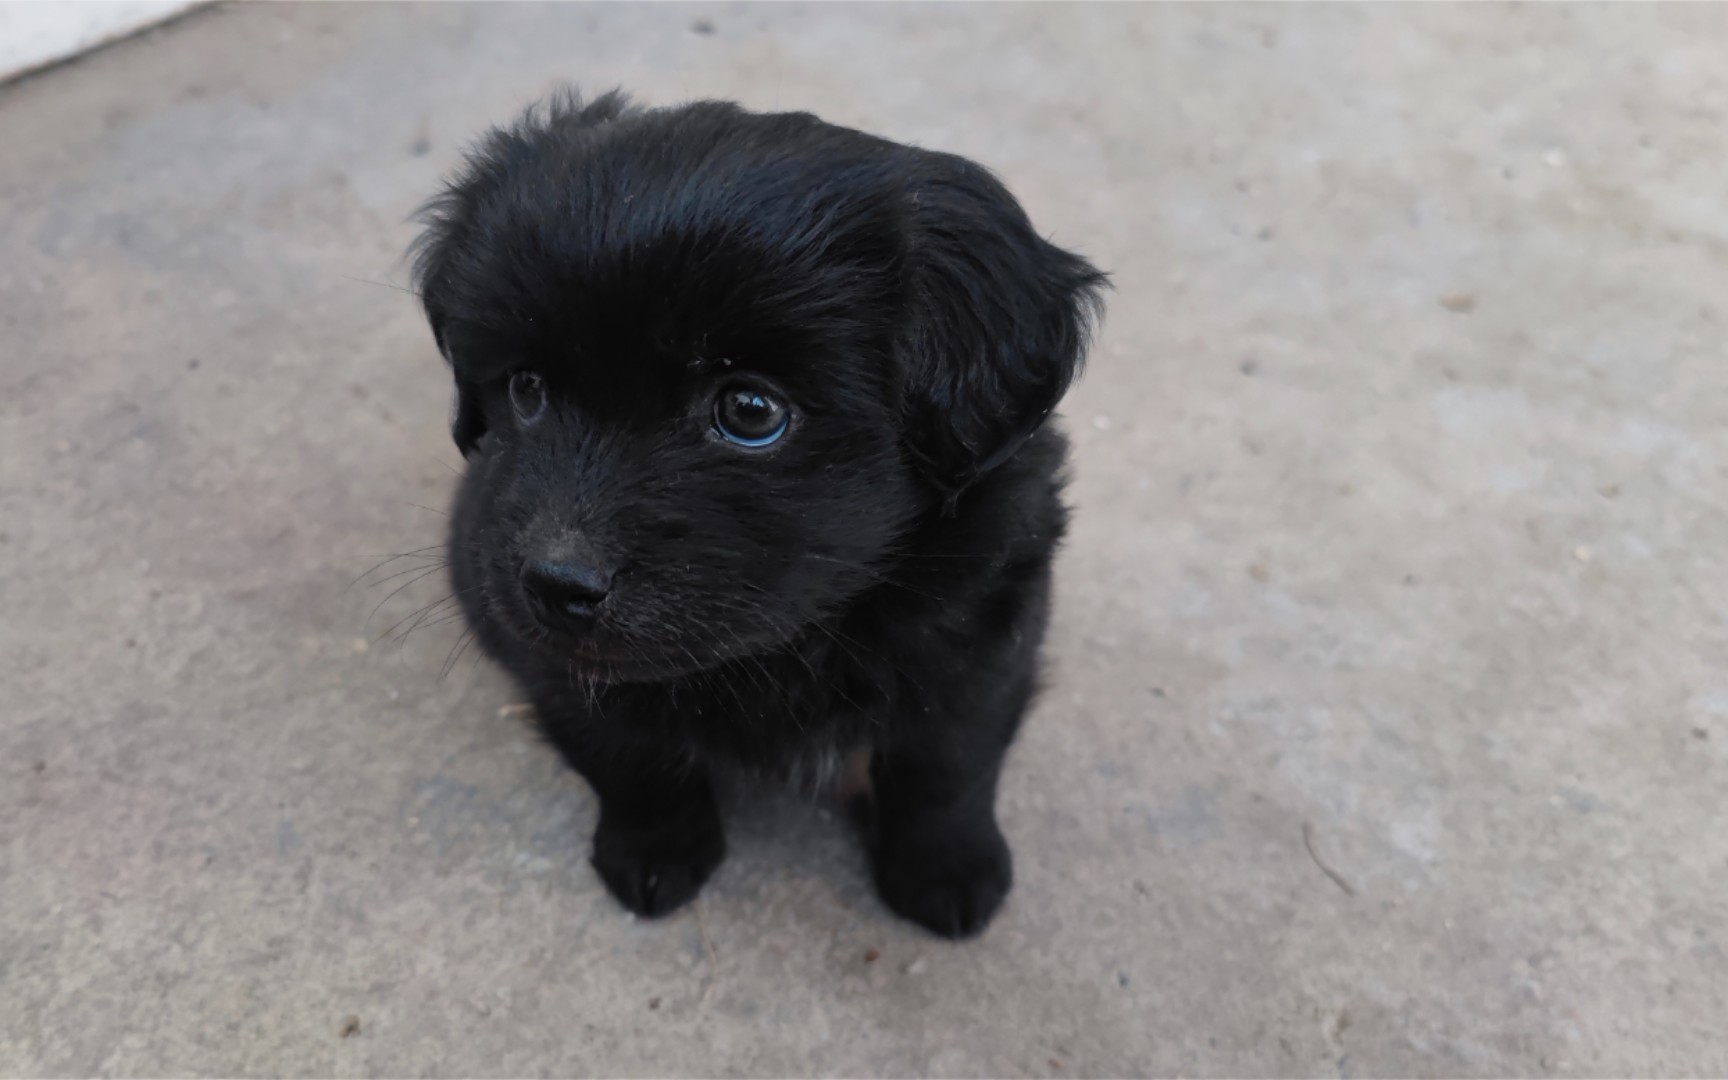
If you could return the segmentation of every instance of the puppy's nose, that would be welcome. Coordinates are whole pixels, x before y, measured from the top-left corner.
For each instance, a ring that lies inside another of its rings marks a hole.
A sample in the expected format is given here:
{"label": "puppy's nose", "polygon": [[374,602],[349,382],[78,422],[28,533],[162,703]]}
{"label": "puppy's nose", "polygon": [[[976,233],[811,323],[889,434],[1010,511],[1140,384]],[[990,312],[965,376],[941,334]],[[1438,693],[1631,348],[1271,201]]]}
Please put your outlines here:
{"label": "puppy's nose", "polygon": [[555,625],[582,627],[592,622],[597,605],[608,595],[612,582],[613,572],[580,564],[531,559],[523,568],[521,578],[524,594],[540,619]]}

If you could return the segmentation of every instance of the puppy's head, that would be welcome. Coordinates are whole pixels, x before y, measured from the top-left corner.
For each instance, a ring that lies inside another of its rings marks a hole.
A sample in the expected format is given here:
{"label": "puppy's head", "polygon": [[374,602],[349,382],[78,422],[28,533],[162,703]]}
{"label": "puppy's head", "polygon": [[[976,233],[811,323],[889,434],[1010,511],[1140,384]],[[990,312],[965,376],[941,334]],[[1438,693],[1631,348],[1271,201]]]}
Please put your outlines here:
{"label": "puppy's head", "polygon": [[648,112],[612,94],[585,106],[567,96],[490,135],[425,215],[414,272],[437,343],[455,373],[454,438],[472,466],[462,518],[489,612],[518,637],[611,678],[655,678],[783,645],[889,575],[900,544],[922,515],[954,511],[968,485],[1012,455],[1054,406],[1076,372],[1103,277],[1085,262],[1040,240],[1011,196],[985,171],[958,158],[905,148],[799,114],[760,115],[718,102]]}

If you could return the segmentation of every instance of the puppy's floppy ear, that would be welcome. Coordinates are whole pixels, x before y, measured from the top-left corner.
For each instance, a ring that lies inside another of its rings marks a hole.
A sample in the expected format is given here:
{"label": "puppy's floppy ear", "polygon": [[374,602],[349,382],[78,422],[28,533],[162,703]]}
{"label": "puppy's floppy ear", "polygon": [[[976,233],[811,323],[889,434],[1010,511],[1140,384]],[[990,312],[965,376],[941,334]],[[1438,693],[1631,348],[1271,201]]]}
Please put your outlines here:
{"label": "puppy's floppy ear", "polygon": [[907,362],[906,413],[908,437],[933,480],[952,497],[1011,456],[1043,423],[1079,371],[1108,279],[1090,263],[1041,239],[1011,194],[983,167],[951,155],[928,154],[911,193],[913,232],[908,251],[914,316],[901,343]]}
{"label": "puppy's floppy ear", "polygon": [[[471,459],[487,429],[487,423],[477,386],[457,373],[455,377],[449,420],[452,437],[464,459]],[[441,354],[456,368],[450,358],[443,331],[443,318],[428,311],[429,319],[435,342]]]}
{"label": "puppy's floppy ear", "polygon": [[465,380],[458,378],[455,382],[450,420],[452,437],[465,459],[472,458],[487,429],[486,420],[477,389]]}

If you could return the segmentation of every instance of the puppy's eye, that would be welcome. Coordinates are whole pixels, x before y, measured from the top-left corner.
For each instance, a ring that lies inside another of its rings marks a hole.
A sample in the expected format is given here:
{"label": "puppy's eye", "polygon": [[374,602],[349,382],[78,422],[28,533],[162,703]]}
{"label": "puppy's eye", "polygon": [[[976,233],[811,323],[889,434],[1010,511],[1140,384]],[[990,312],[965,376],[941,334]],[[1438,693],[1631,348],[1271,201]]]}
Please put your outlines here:
{"label": "puppy's eye", "polygon": [[783,403],[768,394],[750,387],[734,386],[721,391],[714,408],[714,424],[716,432],[730,442],[747,447],[763,447],[776,442],[789,427],[789,411]]}
{"label": "puppy's eye", "polygon": [[543,378],[535,372],[520,371],[512,375],[509,384],[509,395],[514,412],[519,422],[524,425],[533,424],[543,413],[546,406],[546,391]]}

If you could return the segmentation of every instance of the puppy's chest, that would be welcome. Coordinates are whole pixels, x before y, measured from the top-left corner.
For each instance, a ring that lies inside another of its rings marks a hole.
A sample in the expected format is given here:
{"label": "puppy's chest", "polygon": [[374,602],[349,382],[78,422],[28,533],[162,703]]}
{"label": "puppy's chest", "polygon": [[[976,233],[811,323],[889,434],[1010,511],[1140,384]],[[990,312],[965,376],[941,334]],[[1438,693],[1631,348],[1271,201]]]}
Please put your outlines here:
{"label": "puppy's chest", "polygon": [[871,730],[885,720],[893,690],[886,675],[864,669],[843,657],[775,657],[725,670],[669,690],[662,704],[667,732],[698,756],[734,765],[746,771],[776,777],[802,788],[828,787],[843,771],[849,752],[870,741]]}

